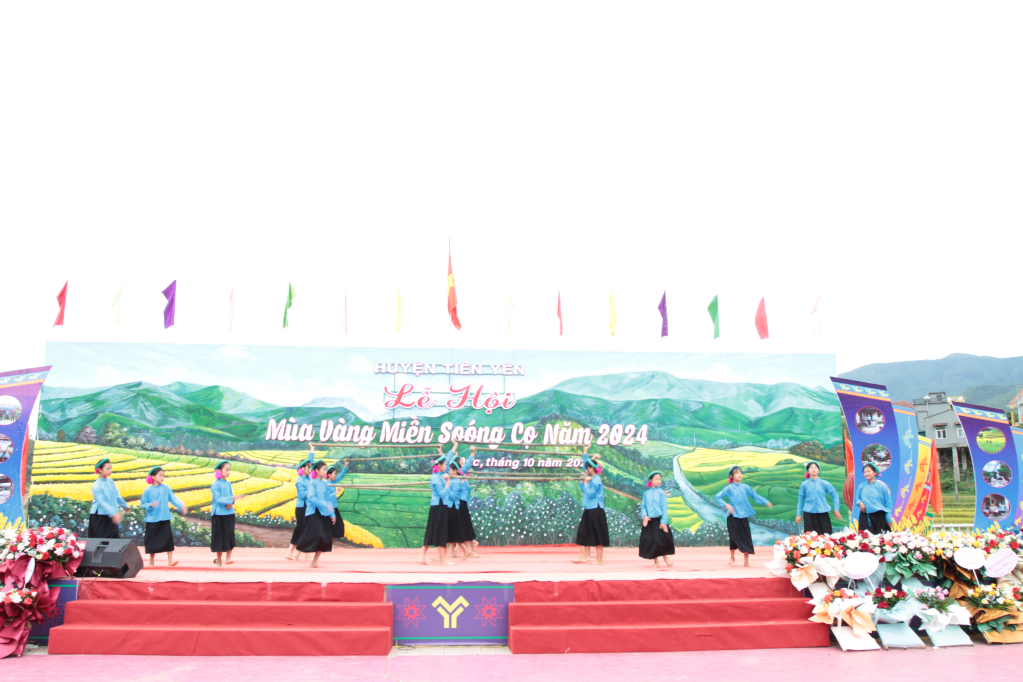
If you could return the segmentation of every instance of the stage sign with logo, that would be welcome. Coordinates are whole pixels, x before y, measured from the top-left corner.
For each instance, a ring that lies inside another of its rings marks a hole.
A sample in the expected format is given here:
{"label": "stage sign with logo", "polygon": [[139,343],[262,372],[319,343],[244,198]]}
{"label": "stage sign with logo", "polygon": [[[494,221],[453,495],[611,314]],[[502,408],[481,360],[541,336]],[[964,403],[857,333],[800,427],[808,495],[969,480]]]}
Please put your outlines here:
{"label": "stage sign with logo", "polygon": [[41,367],[0,373],[0,529],[21,524],[24,518],[22,503],[23,492],[26,475],[25,446],[27,441],[28,423],[39,393],[50,367]]}
{"label": "stage sign with logo", "polygon": [[79,581],[74,579],[58,579],[48,581],[48,585],[51,590],[60,589],[54,611],[51,616],[41,623],[34,624],[30,630],[29,641],[40,644],[47,644],[50,630],[63,624],[65,615],[66,605],[70,602],[77,600]]}
{"label": "stage sign with logo", "polygon": [[915,414],[902,408],[898,416],[885,386],[831,377],[847,422],[854,455],[854,476],[857,489],[866,483],[862,468],[869,463],[874,464],[880,473],[881,479],[891,490],[893,505],[892,517],[895,524],[899,524],[911,502],[912,492],[918,469],[920,444],[916,427]]}
{"label": "stage sign with logo", "polygon": [[1020,525],[1023,520],[1020,495],[1020,462],[1015,439],[1004,411],[988,407],[952,402],[953,407],[965,432],[971,455],[976,486],[975,528],[986,529],[995,524],[1002,528]]}
{"label": "stage sign with logo", "polygon": [[514,599],[514,586],[510,584],[490,583],[458,583],[454,584],[420,584],[387,586],[386,599],[394,606],[393,635],[394,643],[400,645],[446,645],[505,646],[508,639],[508,606]]}

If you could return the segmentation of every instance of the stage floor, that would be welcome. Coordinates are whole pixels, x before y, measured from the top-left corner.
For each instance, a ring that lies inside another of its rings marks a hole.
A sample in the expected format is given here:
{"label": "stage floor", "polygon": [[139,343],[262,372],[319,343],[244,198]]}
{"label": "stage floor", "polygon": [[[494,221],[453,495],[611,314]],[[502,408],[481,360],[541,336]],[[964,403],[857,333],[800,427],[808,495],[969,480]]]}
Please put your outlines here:
{"label": "stage floor", "polygon": [[[674,568],[654,569],[651,562],[639,558],[635,548],[607,548],[602,565],[571,563],[578,553],[577,546],[556,547],[479,547],[479,559],[457,560],[454,566],[418,564],[419,549],[337,549],[321,557],[319,569],[311,569],[309,560],[288,562],[285,549],[239,548],[233,554],[234,564],[220,568],[213,564],[213,553],[207,548],[180,548],[175,551],[176,567],[167,567],[165,555],[157,555],[156,567],[146,567],[132,580],[146,582],[333,582],[392,584],[476,582],[487,581],[507,583],[536,581],[643,580],[718,578],[776,578],[763,567],[772,557],[772,547],[762,547],[751,559],[751,567],[736,566],[727,565],[728,549],[719,547],[678,548],[673,558]],[[436,550],[431,550],[427,558],[436,558]]]}

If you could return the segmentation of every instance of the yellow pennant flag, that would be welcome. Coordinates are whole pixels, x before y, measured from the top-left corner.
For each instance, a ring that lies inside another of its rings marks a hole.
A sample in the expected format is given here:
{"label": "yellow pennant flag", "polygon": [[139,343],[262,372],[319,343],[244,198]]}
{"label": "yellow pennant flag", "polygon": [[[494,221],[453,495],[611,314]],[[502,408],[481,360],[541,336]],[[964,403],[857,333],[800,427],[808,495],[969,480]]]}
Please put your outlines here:
{"label": "yellow pennant flag", "polygon": [[615,328],[617,320],[615,306],[612,292],[609,300],[610,312],[610,328],[611,336],[613,337],[615,332]]}
{"label": "yellow pennant flag", "polygon": [[397,326],[396,331],[399,332],[403,331],[402,313],[403,300],[399,289],[397,295]]}

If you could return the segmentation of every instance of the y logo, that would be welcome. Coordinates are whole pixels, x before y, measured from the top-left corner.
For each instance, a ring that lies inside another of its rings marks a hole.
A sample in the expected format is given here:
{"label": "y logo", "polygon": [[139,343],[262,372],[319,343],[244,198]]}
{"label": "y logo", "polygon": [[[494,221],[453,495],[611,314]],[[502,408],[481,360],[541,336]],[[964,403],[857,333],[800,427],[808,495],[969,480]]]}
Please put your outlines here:
{"label": "y logo", "polygon": [[443,597],[438,596],[432,605],[440,614],[444,621],[444,629],[457,629],[457,618],[469,605],[467,601],[461,595],[452,604],[448,604]]}

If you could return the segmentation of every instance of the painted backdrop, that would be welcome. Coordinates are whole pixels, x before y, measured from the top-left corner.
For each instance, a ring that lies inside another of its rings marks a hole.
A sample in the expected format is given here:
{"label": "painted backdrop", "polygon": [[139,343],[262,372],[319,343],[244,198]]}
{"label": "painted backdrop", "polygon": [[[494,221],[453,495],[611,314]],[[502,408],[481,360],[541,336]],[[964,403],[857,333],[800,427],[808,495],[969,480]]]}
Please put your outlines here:
{"label": "painted backdrop", "polygon": [[[840,406],[828,382],[836,363],[831,355],[692,354],[361,348],[253,347],[201,345],[52,343],[46,348],[51,377],[43,390],[31,484],[30,516],[76,515],[89,498],[93,463],[103,455],[114,460],[114,479],[126,500],[140,498],[146,470],[158,463],[166,467],[168,483],[189,506],[189,515],[200,519],[208,513],[213,464],[222,457],[234,460],[232,479],[236,493],[248,496],[238,504],[239,522],[252,528],[284,529],[293,524],[295,465],[315,442],[321,459],[354,461],[338,501],[348,529],[346,540],[357,545],[405,547],[421,545],[430,496],[426,489],[359,489],[428,480],[429,456],[456,439],[464,456],[476,445],[472,509],[480,541],[490,545],[572,543],[581,510],[577,481],[583,443],[602,456],[613,545],[635,546],[640,526],[638,507],[648,471],[663,470],[678,545],[724,545],[724,511],[712,501],[734,463],[746,468],[746,481],[774,503],[774,509],[758,508],[753,533],[759,545],[794,532],[796,495],[808,457],[822,462],[823,476],[841,490],[845,478]],[[175,530],[183,544],[203,544],[203,530],[175,517]],[[544,480],[487,481],[488,473],[532,473]],[[400,456],[396,459],[360,461],[359,457]]]}

